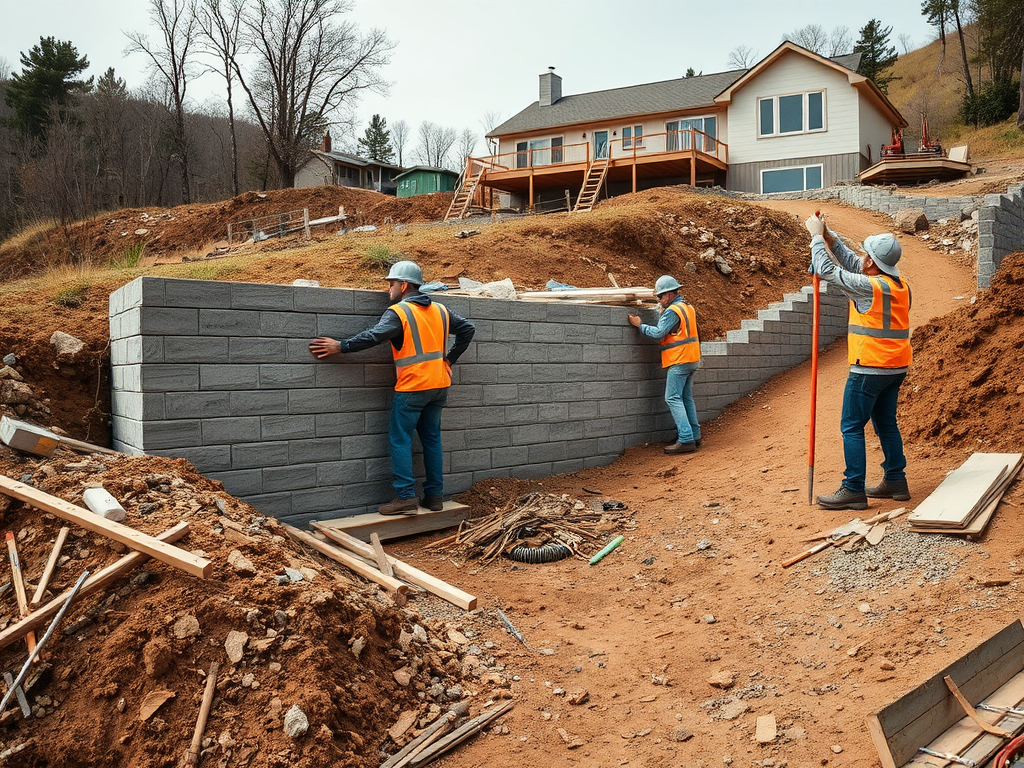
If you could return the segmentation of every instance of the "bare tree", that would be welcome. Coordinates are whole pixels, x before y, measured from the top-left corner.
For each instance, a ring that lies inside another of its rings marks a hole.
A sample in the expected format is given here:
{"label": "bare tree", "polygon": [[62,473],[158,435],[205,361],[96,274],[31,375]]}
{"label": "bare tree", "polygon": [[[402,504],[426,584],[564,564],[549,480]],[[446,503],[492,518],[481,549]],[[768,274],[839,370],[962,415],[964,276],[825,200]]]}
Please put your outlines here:
{"label": "bare tree", "polygon": [[844,55],[850,53],[853,48],[853,39],[849,28],[845,26],[836,26],[829,35],[829,56],[834,57]]}
{"label": "bare tree", "polygon": [[737,69],[748,69],[758,60],[757,51],[746,45],[740,45],[733,49],[729,54],[727,65],[732,68]]}
{"label": "bare tree", "polygon": [[404,165],[403,161],[406,147],[407,147],[410,139],[410,129],[408,123],[404,120],[399,120],[391,124],[390,128],[392,145],[395,151],[397,164],[400,166]]}
{"label": "bare tree", "polygon": [[783,36],[783,41],[790,41],[799,45],[820,55],[825,55],[828,49],[829,43],[829,38],[823,27],[818,24],[809,24]]}
{"label": "bare tree", "polygon": [[126,51],[144,53],[149,59],[149,67],[166,85],[173,117],[172,139],[181,175],[181,188],[183,203],[191,202],[189,168],[189,140],[186,123],[185,101],[188,83],[194,73],[192,61],[193,49],[198,36],[198,23],[196,13],[196,0],[149,0],[151,18],[158,28],[162,38],[159,42],[151,43],[146,35],[140,32],[126,33],[130,43]]}
{"label": "bare tree", "polygon": [[429,166],[441,168],[446,166],[450,151],[457,139],[457,134],[454,128],[440,126],[428,121],[423,121],[420,126],[418,133],[419,141],[417,152],[420,161]]}
{"label": "bare tree", "polygon": [[960,11],[960,0],[947,0],[948,6],[953,15],[956,25],[961,49],[965,80],[969,98],[973,100],[974,96],[974,91],[964,37]]}
{"label": "bare tree", "polygon": [[293,187],[296,172],[308,159],[311,147],[318,141],[335,113],[348,106],[365,90],[386,91],[386,84],[379,75],[379,69],[387,63],[392,46],[383,31],[373,29],[363,36],[354,22],[342,21],[342,16],[352,9],[350,0],[252,0],[252,5],[243,16],[243,40],[252,50],[255,61],[244,73],[239,58],[233,60],[234,71],[247,95],[251,109],[264,134],[281,186]]}
{"label": "bare tree", "polygon": [[239,194],[238,153],[233,97],[234,74],[231,63],[238,57],[240,45],[240,29],[244,0],[203,0],[199,9],[199,20],[202,49],[217,61],[216,70],[225,79],[227,114],[231,151],[232,192],[235,197]]}
{"label": "bare tree", "polygon": [[480,122],[486,141],[489,153],[493,156],[498,154],[499,144],[498,140],[489,135],[496,127],[505,121],[504,113],[494,110],[490,110],[485,112]]}
{"label": "bare tree", "polygon": [[906,33],[903,33],[898,36],[898,40],[903,48],[905,54],[909,53],[913,46],[913,41],[912,36]]}
{"label": "bare tree", "polygon": [[457,142],[458,164],[458,168],[452,169],[461,172],[466,168],[467,161],[472,155],[478,143],[478,135],[469,128],[464,128],[458,136]]}

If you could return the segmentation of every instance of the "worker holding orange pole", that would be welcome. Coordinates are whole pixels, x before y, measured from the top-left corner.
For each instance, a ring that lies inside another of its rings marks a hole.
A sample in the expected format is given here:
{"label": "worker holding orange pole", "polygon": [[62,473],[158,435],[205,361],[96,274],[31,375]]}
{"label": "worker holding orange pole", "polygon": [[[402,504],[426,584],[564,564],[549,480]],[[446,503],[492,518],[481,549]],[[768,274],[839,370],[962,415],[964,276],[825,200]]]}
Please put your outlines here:
{"label": "worker holding orange pole", "polygon": [[[902,253],[900,242],[890,233],[872,235],[862,243],[867,255],[859,256],[829,230],[822,216],[813,214],[804,223],[811,236],[811,271],[850,298],[848,341],[848,358],[850,369],[844,394],[841,423],[846,469],[841,487],[833,495],[817,497],[819,506],[829,509],[866,510],[868,497],[910,500],[905,471],[906,459],[896,417],[898,395],[911,361],[910,330],[910,289],[897,266]],[[878,485],[865,488],[866,470],[865,427],[869,420],[872,424],[882,447],[884,477]]]}

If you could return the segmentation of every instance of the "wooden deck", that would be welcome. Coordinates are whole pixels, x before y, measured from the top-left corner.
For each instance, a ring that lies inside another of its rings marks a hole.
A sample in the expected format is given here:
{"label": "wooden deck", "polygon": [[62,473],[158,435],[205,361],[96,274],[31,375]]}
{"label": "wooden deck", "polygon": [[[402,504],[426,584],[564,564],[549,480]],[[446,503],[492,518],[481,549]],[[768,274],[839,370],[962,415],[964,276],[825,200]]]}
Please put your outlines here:
{"label": "wooden deck", "polygon": [[960,178],[970,173],[972,166],[970,162],[952,160],[947,157],[931,154],[910,154],[906,155],[886,157],[859,174],[860,180],[867,184],[906,183],[922,182],[933,180],[946,181]]}

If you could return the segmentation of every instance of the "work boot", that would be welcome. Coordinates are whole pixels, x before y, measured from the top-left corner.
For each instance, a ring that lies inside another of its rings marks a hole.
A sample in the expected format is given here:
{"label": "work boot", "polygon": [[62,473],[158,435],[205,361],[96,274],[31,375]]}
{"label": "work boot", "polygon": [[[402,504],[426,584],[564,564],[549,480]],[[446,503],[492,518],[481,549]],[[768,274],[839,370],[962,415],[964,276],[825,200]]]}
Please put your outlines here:
{"label": "work boot", "polygon": [[418,502],[416,498],[400,498],[396,497],[391,501],[377,508],[378,513],[382,515],[416,514],[418,508]]}
{"label": "work boot", "polygon": [[829,496],[818,496],[817,501],[818,505],[824,508],[838,510],[846,509],[855,510],[864,510],[868,508],[867,497],[864,492],[857,493],[850,490],[843,485],[838,491]]}
{"label": "work boot", "polygon": [[664,454],[683,454],[695,452],[698,449],[694,442],[682,443],[677,442],[664,448]]}
{"label": "work boot", "polygon": [[911,499],[906,479],[898,480],[892,480],[884,479],[879,485],[866,488],[865,492],[868,497],[875,498],[888,498],[899,501],[906,501]]}
{"label": "work boot", "polygon": [[443,510],[443,497],[439,495],[425,495],[420,502],[420,506],[431,511],[439,511]]}
{"label": "work boot", "polygon": [[697,438],[694,442],[694,443],[697,449],[700,449],[702,445],[702,440]]}

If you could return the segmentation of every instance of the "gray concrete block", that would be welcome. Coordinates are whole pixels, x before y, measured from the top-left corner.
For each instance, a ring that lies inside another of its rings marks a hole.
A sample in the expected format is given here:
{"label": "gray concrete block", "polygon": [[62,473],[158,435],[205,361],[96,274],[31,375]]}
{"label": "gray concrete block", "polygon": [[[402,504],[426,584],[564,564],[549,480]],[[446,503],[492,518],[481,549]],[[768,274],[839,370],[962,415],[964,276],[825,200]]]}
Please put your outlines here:
{"label": "gray concrete block", "polygon": [[532,381],[535,383],[554,383],[567,381],[569,377],[566,365],[554,364],[536,364],[532,366]]}
{"label": "gray concrete block", "polygon": [[363,411],[354,411],[350,412],[322,413],[314,415],[315,437],[326,437],[337,436],[341,437],[361,434],[365,423],[365,416]]}
{"label": "gray concrete block", "polygon": [[[281,363],[288,362],[287,355],[289,341],[284,339],[261,337],[231,337],[228,341],[228,349],[226,361],[234,364],[257,363]],[[310,357],[307,347],[305,361],[309,361]],[[303,346],[307,345],[308,341],[303,341]],[[219,359],[225,360],[223,356]]]}
{"label": "gray concrete block", "polygon": [[162,420],[165,418],[164,399],[165,395],[161,393],[147,393],[124,391],[113,389],[111,393],[111,411],[119,416],[136,421]]}
{"label": "gray concrete block", "polygon": [[283,466],[289,464],[289,450],[287,440],[277,442],[266,442],[231,445],[231,456],[232,468],[236,469],[275,466]]}
{"label": "gray concrete block", "polygon": [[549,343],[560,344],[565,341],[565,337],[564,326],[554,323],[533,323],[530,327],[530,342],[537,343]]}
{"label": "gray concrete block", "polygon": [[[230,283],[230,300],[219,305],[236,310],[294,310],[294,297],[300,289],[290,286],[267,284],[241,283]],[[320,290],[307,288],[301,290]]]}
{"label": "gray concrete block", "polygon": [[552,473],[552,464],[549,462],[537,464],[522,464],[516,467],[512,468],[511,475],[513,477],[527,479],[549,477]]}
{"label": "gray concrete block", "polygon": [[287,414],[312,414],[338,412],[341,408],[341,401],[340,390],[336,388],[314,388],[310,389],[296,389],[288,390],[287,397]]}
{"label": "gray concrete block", "polygon": [[546,424],[530,424],[526,425],[520,425],[511,427],[512,440],[514,445],[521,446],[546,443],[550,438],[550,425]]}
{"label": "gray concrete block", "polygon": [[263,515],[283,519],[288,518],[292,513],[292,502],[293,496],[292,492],[283,492],[285,493],[246,495],[241,499],[251,505]]}
{"label": "gray concrete block", "polygon": [[169,335],[192,336],[197,335],[199,327],[199,310],[195,309],[172,308],[144,306],[137,310],[132,310],[125,314],[131,316],[137,312],[139,333],[146,335]]}
{"label": "gray concrete block", "polygon": [[597,455],[613,455],[617,456],[624,452],[626,445],[625,438],[621,435],[610,435],[612,436],[600,437],[598,439]]}
{"label": "gray concrete block", "polygon": [[262,469],[246,469],[240,470],[213,472],[209,474],[210,479],[223,483],[225,491],[237,497],[249,496],[262,493],[263,489],[261,483]]}
{"label": "gray concrete block", "polygon": [[257,388],[259,384],[259,366],[251,364],[201,364],[198,368],[199,388],[206,390],[247,390]]}
{"label": "gray concrete block", "polygon": [[189,419],[193,418],[208,419],[230,416],[229,401],[229,392],[211,392],[193,391],[191,392],[169,392],[158,396],[162,398],[168,418],[179,419]]}
{"label": "gray concrete block", "polygon": [[341,440],[342,446],[342,459],[364,459],[388,456],[388,439],[386,435],[343,435]]}
{"label": "gray concrete block", "polygon": [[342,500],[346,508],[364,505],[375,507],[390,500],[394,494],[390,484],[383,482],[369,482],[347,485],[342,489]]}
{"label": "gray concrete block", "polygon": [[352,312],[354,307],[353,295],[350,290],[330,288],[318,288],[298,286],[292,288],[293,310],[303,312],[347,314]]}
{"label": "gray concrete block", "polygon": [[288,464],[292,465],[325,462],[341,459],[341,446],[340,437],[323,437],[312,439],[292,440],[288,441]]}
{"label": "gray concrete block", "polygon": [[506,300],[500,300],[485,298],[470,298],[468,313],[464,315],[469,318],[475,323],[479,320],[507,320],[511,319],[511,302]]}
{"label": "gray concrete block", "polygon": [[229,391],[229,416],[240,416],[261,415],[269,413],[287,413],[288,392],[281,390],[269,390],[265,391],[251,390]]}
{"label": "gray concrete block", "polygon": [[464,431],[467,450],[486,449],[512,446],[511,427],[494,428],[472,429]]}
{"label": "gray concrete block", "polygon": [[117,415],[113,415],[111,422],[113,442],[116,446],[120,444],[130,446],[140,452],[143,450],[143,437],[142,428],[143,422]]}
{"label": "gray concrete block", "polygon": [[551,422],[549,432],[551,440],[581,440],[584,436],[582,423],[577,421]]}
{"label": "gray concrete block", "polygon": [[164,285],[164,306],[169,307],[196,308],[217,308],[230,306],[231,283],[218,281],[179,279],[166,279]]}
{"label": "gray concrete block", "polygon": [[306,388],[314,387],[316,383],[315,377],[317,366],[310,364],[261,364],[259,368],[259,388],[266,389]]}
{"label": "gray concrete block", "polygon": [[174,336],[165,336],[162,340],[164,363],[216,363],[226,360],[228,356],[228,339],[221,337],[206,337],[192,336],[188,337]]}
{"label": "gray concrete block", "polygon": [[316,464],[316,486],[344,486],[354,483],[367,481],[367,462],[363,460],[351,460],[345,461],[335,460],[333,461],[320,462]]}
{"label": "gray concrete block", "polygon": [[181,448],[200,445],[201,439],[200,420],[166,420],[144,422],[142,427],[143,439],[140,447],[147,452],[158,452],[162,449],[171,448]]}
{"label": "gray concrete block", "polygon": [[381,291],[368,291],[362,290],[352,291],[353,303],[353,313],[360,315],[371,315],[379,318],[388,307],[389,303],[388,295],[386,291],[388,285],[382,281],[382,287]]}
{"label": "gray concrete block", "polygon": [[553,393],[551,399],[556,402],[570,402],[579,400],[584,397],[584,385],[580,383],[563,383],[554,386]]}
{"label": "gray concrete block", "polygon": [[371,481],[385,481],[390,482],[393,476],[392,465],[390,457],[378,457],[374,458],[364,459],[366,475],[366,480]]}
{"label": "gray concrete block", "polygon": [[[396,381],[396,372],[393,364],[389,363],[385,364],[367,364],[363,366],[363,385],[369,387],[380,387],[392,389]],[[457,366],[461,376],[462,366]]]}
{"label": "gray concrete block", "polygon": [[459,384],[483,384],[485,385],[497,383],[497,372],[498,366],[494,364],[468,364],[468,365],[458,365]]}
{"label": "gray concrete block", "polygon": [[193,463],[199,472],[206,474],[217,471],[231,470],[230,446],[200,446],[177,449],[162,449],[160,455],[172,458],[183,458]]}
{"label": "gray concrete block", "polygon": [[584,458],[584,465],[586,469],[609,465],[617,461],[621,454],[615,453],[617,454],[610,454],[593,456]]}
{"label": "gray concrete block", "polygon": [[303,415],[267,415],[259,417],[261,422],[261,440],[275,440],[310,439],[317,436],[315,416],[311,414]]}
{"label": "gray concrete block", "polygon": [[[512,363],[498,366],[498,385],[516,386],[521,382],[531,380],[532,368],[530,364],[524,364]],[[492,389],[492,387],[485,387],[485,391]]]}
{"label": "gray concrete block", "polygon": [[139,386],[142,392],[196,391],[200,388],[199,368],[195,365],[181,365],[152,364],[139,367]]}
{"label": "gray concrete block", "polygon": [[[243,337],[251,336],[259,328],[259,312],[224,309],[199,309],[198,314],[198,334],[206,336]],[[192,335],[196,335],[195,331]]]}
{"label": "gray concrete block", "polygon": [[262,475],[263,491],[268,493],[282,491],[291,491],[300,489],[313,488],[317,486],[317,465],[313,464],[293,465],[281,467],[275,467],[262,469]]}
{"label": "gray concrete block", "polygon": [[[339,388],[362,387],[366,384],[364,377],[364,366],[346,358],[343,358],[335,363],[327,362],[315,363],[314,380],[316,388]],[[394,379],[393,366],[391,369],[392,383]]]}
{"label": "gray concrete block", "polygon": [[296,512],[298,517],[294,514],[289,519],[294,520],[303,527],[311,520],[320,519],[330,519],[342,516],[342,500],[343,488],[338,486],[331,487],[320,487],[297,490],[291,493],[292,507]]}
{"label": "gray concrete block", "polygon": [[202,445],[214,445],[257,442],[261,440],[260,416],[250,416],[248,417],[214,418],[202,418]]}
{"label": "gray concrete block", "polygon": [[260,335],[270,337],[297,338],[307,340],[317,336],[317,315],[310,313],[282,312],[261,311],[259,315],[259,329]]}
{"label": "gray concrete block", "polygon": [[548,318],[546,308],[547,302],[538,302],[517,301],[515,302],[510,302],[510,319],[516,321],[539,322],[545,322]]}
{"label": "gray concrete block", "polygon": [[528,446],[527,451],[527,463],[534,464],[545,462],[561,461],[567,459],[565,442],[549,442],[542,444],[536,444]]}

